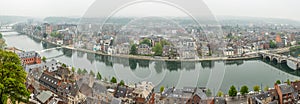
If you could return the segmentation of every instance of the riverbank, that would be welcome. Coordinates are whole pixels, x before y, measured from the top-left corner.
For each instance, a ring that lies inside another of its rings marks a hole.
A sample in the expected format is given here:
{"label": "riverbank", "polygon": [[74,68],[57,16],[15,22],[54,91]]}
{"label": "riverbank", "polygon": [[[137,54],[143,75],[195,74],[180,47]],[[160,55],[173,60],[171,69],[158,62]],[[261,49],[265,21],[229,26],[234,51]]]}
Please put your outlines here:
{"label": "riverbank", "polygon": [[162,58],[155,58],[148,56],[131,55],[127,55],[113,54],[106,54],[101,52],[97,52],[89,50],[76,48],[65,46],[63,46],[61,47],[73,50],[85,52],[97,54],[108,56],[117,57],[125,58],[138,59],[144,60],[159,61],[192,61],[190,62],[195,61],[216,61],[233,60],[240,60],[251,59],[258,58],[258,56],[241,57],[235,58],[219,57],[209,57],[197,59],[169,59],[161,57]]}
{"label": "riverbank", "polygon": [[239,57],[235,58],[221,57],[207,57],[196,59],[169,59],[166,57],[161,57],[155,58],[151,56],[132,55],[114,54],[108,54],[101,52],[94,51],[85,49],[75,48],[71,46],[67,46],[54,43],[42,38],[27,34],[25,34],[31,37],[42,41],[53,45],[67,49],[78,51],[90,53],[102,55],[116,57],[126,58],[137,59],[143,60],[160,61],[184,61],[188,62],[203,61],[217,61],[234,60],[241,60],[254,59],[259,57],[260,56],[255,56]]}

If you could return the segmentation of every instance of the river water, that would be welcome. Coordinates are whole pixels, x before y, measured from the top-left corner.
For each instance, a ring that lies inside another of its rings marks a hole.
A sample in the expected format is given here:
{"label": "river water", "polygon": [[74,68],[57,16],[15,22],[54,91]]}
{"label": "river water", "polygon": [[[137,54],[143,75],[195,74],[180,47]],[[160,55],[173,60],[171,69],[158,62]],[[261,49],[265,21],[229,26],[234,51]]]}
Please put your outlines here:
{"label": "river water", "polygon": [[[174,86],[180,88],[187,86],[190,87],[206,87],[211,88],[212,91],[216,93],[219,89],[226,93],[231,85],[234,85],[238,88],[243,85],[247,85],[251,91],[254,85],[258,85],[264,87],[267,85],[272,88],[275,81],[278,80],[285,81],[288,79],[292,80],[299,79],[300,73],[299,71],[293,71],[292,69],[288,68],[286,64],[276,64],[272,62],[268,62],[261,59],[226,61],[211,61],[189,62],[179,62],[157,61],[141,60],[106,56],[77,51],[66,49],[56,49],[42,52],[40,52],[41,56],[50,57],[48,60],[55,59],[72,66],[83,69],[91,70],[96,73],[100,72],[103,78],[109,79],[114,76],[119,80],[124,80],[128,84],[141,81],[152,81],[156,86],[156,91],[158,91],[160,86],[170,87]],[[6,44],[10,47],[15,47],[26,51],[42,51],[40,50],[56,47],[54,46],[40,41],[23,34],[18,34],[14,32],[3,33]]]}

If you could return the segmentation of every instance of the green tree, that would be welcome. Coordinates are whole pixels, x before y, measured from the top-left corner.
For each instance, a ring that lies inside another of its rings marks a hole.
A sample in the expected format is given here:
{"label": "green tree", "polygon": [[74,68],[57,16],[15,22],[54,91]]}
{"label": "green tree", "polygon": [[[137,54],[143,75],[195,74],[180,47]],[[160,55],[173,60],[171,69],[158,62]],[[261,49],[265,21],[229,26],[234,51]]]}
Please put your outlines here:
{"label": "green tree", "polygon": [[6,104],[8,99],[9,99],[14,103],[19,102],[23,102],[27,103],[29,100],[29,96],[30,94],[27,89],[25,84],[26,78],[26,73],[23,68],[21,64],[21,62],[19,58],[15,53],[3,51],[4,50],[0,50],[0,81],[0,103],[2,104]]}
{"label": "green tree", "polygon": [[287,84],[290,85],[291,85],[291,83],[289,79],[287,79]]}
{"label": "green tree", "polygon": [[78,67],[77,74],[82,74],[82,70],[79,68]]}
{"label": "green tree", "polygon": [[275,42],[271,40],[270,39],[270,44],[269,42],[270,48],[276,48],[277,47]]}
{"label": "green tree", "polygon": [[53,31],[50,35],[50,36],[55,37],[56,37],[56,33],[54,32]]}
{"label": "green tree", "polygon": [[260,90],[260,87],[257,85],[256,84],[253,88],[254,91],[257,92]]}
{"label": "green tree", "polygon": [[227,34],[229,35],[225,36],[227,37],[225,38],[232,39],[234,38],[231,32]]}
{"label": "green tree", "polygon": [[171,45],[171,43],[164,39],[160,41],[160,43],[162,46],[163,47],[166,45]]}
{"label": "green tree", "polygon": [[36,29],[39,29],[37,30],[41,31],[41,27],[39,26],[37,26]]}
{"label": "green tree", "polygon": [[0,38],[0,49],[2,49],[7,46],[4,39]]}
{"label": "green tree", "polygon": [[277,79],[276,84],[281,84],[281,82],[282,81],[278,80]]}
{"label": "green tree", "polygon": [[103,79],[102,78],[101,74],[98,72],[97,75],[96,79],[97,78],[99,80]]}
{"label": "green tree", "polygon": [[291,51],[295,51],[299,49],[300,49],[300,46],[292,46],[294,47],[290,47],[289,50]]}
{"label": "green tree", "polygon": [[112,83],[117,83],[117,79],[114,77],[112,77],[110,81]]}
{"label": "green tree", "polygon": [[67,66],[67,65],[63,63],[62,66],[62,67],[66,68]]}
{"label": "green tree", "polygon": [[218,97],[222,97],[223,96],[223,92],[221,91],[219,91],[217,95]]}
{"label": "green tree", "polygon": [[248,93],[249,93],[248,87],[246,86],[242,86],[240,91],[243,96]]}
{"label": "green tree", "polygon": [[55,38],[57,38],[62,39],[63,37],[63,35],[57,32],[53,32],[49,35]]}
{"label": "green tree", "polygon": [[212,93],[210,89],[207,89],[205,92],[208,97],[212,96]]}
{"label": "green tree", "polygon": [[149,46],[153,46],[151,44],[151,40],[146,38],[144,39],[139,43],[141,44],[145,44]]}
{"label": "green tree", "polygon": [[76,69],[73,67],[72,68],[72,72],[74,73]]}
{"label": "green tree", "polygon": [[47,62],[45,61],[47,60],[45,56],[43,56],[42,59],[43,62]]}
{"label": "green tree", "polygon": [[87,72],[87,70],[85,68],[82,72],[82,74],[86,74]]}
{"label": "green tree", "polygon": [[119,85],[124,86],[125,86],[125,83],[122,79],[119,84]]}
{"label": "green tree", "polygon": [[237,91],[235,87],[235,86],[232,85],[229,90],[228,93],[230,97],[233,97],[237,95]]}
{"label": "green tree", "polygon": [[161,86],[160,88],[160,92],[161,94],[164,90],[165,89],[164,86]]}
{"label": "green tree", "polygon": [[269,86],[267,86],[269,85],[265,86],[264,91],[268,91],[269,90]]}
{"label": "green tree", "polygon": [[131,46],[130,53],[130,54],[135,55],[137,55],[137,46],[138,45],[134,44]]}
{"label": "green tree", "polygon": [[89,74],[94,77],[95,77],[95,74],[91,69]]}
{"label": "green tree", "polygon": [[163,48],[161,44],[159,43],[158,43],[154,46],[153,51],[156,53],[153,55],[157,56],[161,56],[163,52]]}
{"label": "green tree", "polygon": [[3,36],[1,32],[0,34],[0,38],[1,40]]}
{"label": "green tree", "polygon": [[43,34],[43,38],[47,38],[48,34],[44,33]]}

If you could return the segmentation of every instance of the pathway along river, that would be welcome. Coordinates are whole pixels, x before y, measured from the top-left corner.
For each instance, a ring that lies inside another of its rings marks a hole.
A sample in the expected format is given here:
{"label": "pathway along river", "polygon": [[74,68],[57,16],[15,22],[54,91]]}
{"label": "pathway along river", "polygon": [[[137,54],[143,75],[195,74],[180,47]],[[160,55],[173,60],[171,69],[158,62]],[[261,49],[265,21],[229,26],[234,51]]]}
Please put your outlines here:
{"label": "pathway along river", "polygon": [[[275,64],[271,62],[267,62],[260,59],[245,60],[225,61],[212,61],[190,62],[171,62],[153,61],[122,58],[99,55],[71,50],[67,49],[55,49],[57,50],[52,50],[41,53],[41,56],[49,57],[53,57],[58,60],[69,65],[75,66],[77,68],[91,70],[96,73],[100,72],[103,78],[109,79],[114,76],[116,76],[118,80],[122,79],[128,83],[136,82],[146,80],[150,81],[156,84],[156,91],[158,91],[160,86],[170,87],[175,86],[179,88],[186,86],[196,86],[202,87],[207,85],[209,76],[213,70],[218,70],[225,67],[225,73],[223,81],[220,88],[223,92],[227,93],[230,86],[234,85],[237,87],[241,87],[243,85],[247,85],[251,91],[254,85],[258,85],[264,88],[267,84],[269,87],[273,87],[274,82],[277,80],[285,81],[288,79],[292,80],[299,79],[300,71],[294,71],[288,67],[284,64]],[[54,46],[40,41],[23,34],[18,34],[15,32],[10,32],[2,34],[6,42],[9,47],[15,47],[23,50],[30,51],[39,51],[44,49],[53,48]],[[212,91],[217,92],[215,89],[211,89]]]}

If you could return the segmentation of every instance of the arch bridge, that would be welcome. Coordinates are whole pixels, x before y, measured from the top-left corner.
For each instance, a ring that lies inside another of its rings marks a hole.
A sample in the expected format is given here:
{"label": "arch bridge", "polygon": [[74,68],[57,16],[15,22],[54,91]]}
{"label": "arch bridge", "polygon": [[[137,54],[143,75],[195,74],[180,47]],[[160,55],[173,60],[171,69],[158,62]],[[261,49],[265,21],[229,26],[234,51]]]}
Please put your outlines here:
{"label": "arch bridge", "polygon": [[299,58],[291,57],[285,55],[272,53],[266,52],[259,52],[259,55],[264,59],[272,61],[278,63],[286,63],[291,69],[296,70],[300,69],[300,62]]}

